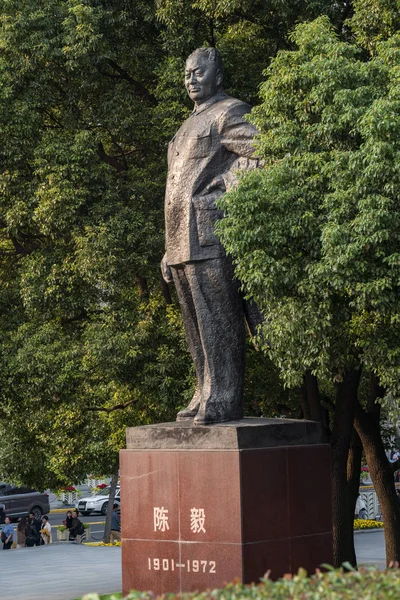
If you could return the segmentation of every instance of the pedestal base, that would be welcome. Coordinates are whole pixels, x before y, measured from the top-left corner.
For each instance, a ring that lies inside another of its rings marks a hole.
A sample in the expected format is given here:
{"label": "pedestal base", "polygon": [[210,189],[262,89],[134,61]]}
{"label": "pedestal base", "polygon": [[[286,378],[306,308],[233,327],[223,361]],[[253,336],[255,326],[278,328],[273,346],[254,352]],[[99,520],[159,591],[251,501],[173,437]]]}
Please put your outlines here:
{"label": "pedestal base", "polygon": [[221,587],[236,578],[246,583],[257,582],[268,570],[274,579],[303,567],[312,573],[321,563],[332,563],[332,540],[330,454],[330,446],[320,443],[321,435],[318,423],[276,419],[245,419],[241,421],[197,428],[185,423],[173,423],[127,429],[128,449],[121,451],[122,563],[123,593],[127,594],[131,589],[151,590],[157,594]]}

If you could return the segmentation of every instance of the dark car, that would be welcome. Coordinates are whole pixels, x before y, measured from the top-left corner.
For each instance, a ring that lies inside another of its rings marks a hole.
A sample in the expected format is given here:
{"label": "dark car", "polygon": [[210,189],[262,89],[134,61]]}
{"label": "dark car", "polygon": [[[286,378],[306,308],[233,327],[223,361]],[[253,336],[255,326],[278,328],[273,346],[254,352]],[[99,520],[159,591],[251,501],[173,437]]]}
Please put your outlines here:
{"label": "dark car", "polygon": [[0,482],[0,505],[4,506],[3,511],[0,510],[0,522],[4,522],[5,515],[9,517],[13,520],[16,520],[23,516],[27,516],[31,512],[34,514],[36,519],[40,519],[42,515],[50,512],[50,507],[48,494],[39,492],[27,487],[18,487],[6,483]]}

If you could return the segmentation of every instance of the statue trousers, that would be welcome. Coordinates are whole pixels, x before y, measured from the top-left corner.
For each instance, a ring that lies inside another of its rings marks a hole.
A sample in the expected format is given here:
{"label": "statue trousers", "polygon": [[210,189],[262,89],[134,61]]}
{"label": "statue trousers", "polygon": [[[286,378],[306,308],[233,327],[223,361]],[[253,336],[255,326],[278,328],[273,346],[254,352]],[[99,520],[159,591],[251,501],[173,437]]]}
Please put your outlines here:
{"label": "statue trousers", "polygon": [[210,410],[219,412],[222,419],[228,415],[230,419],[243,418],[243,401],[245,346],[245,330],[243,300],[239,291],[239,283],[234,278],[234,270],[231,260],[227,257],[223,257],[178,265],[171,267],[174,281],[181,307],[188,346],[195,365],[197,380],[197,392],[200,392],[200,405],[207,409],[210,404]]}

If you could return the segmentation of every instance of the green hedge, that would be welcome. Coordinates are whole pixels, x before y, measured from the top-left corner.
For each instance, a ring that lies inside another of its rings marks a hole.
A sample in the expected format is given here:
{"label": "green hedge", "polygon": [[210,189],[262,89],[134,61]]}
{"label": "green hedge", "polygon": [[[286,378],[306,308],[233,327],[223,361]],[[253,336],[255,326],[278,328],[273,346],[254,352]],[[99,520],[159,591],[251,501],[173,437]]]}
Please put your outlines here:
{"label": "green hedge", "polygon": [[[400,598],[400,569],[395,569],[380,571],[375,568],[361,568],[357,571],[347,572],[340,570],[331,570],[308,577],[304,570],[300,570],[296,576],[288,576],[275,582],[264,580],[261,584],[246,586],[239,584],[229,584],[226,588],[200,593],[184,594],[180,595],[170,594],[163,596],[163,600],[172,600],[179,597],[180,600],[242,600],[250,599],[265,600],[396,600]],[[146,592],[132,591],[124,600],[155,600],[155,596]],[[84,600],[121,600],[121,594],[108,595],[99,597],[95,593],[83,597]]]}

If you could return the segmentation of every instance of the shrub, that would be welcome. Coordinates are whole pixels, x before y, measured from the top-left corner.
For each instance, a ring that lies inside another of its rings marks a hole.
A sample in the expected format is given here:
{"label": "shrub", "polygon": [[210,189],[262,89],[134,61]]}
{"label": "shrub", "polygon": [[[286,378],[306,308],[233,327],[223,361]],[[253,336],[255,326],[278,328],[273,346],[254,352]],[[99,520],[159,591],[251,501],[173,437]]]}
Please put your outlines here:
{"label": "shrub", "polygon": [[[248,599],[267,600],[358,600],[362,599],[377,600],[399,597],[400,583],[400,569],[382,571],[375,568],[361,568],[357,571],[346,572],[342,569],[336,570],[331,569],[324,573],[319,572],[308,578],[306,571],[301,568],[296,576],[287,575],[283,578],[275,582],[268,579],[263,580],[259,585],[251,585],[247,586],[236,583],[230,584],[223,589],[203,592],[177,595],[169,594],[158,598],[157,600],[172,600],[177,597],[181,600],[244,600]],[[124,600],[155,600],[156,596],[148,592],[132,591]],[[120,594],[101,596],[102,600],[119,600]],[[90,600],[99,600],[98,595],[91,594],[83,598]]]}

